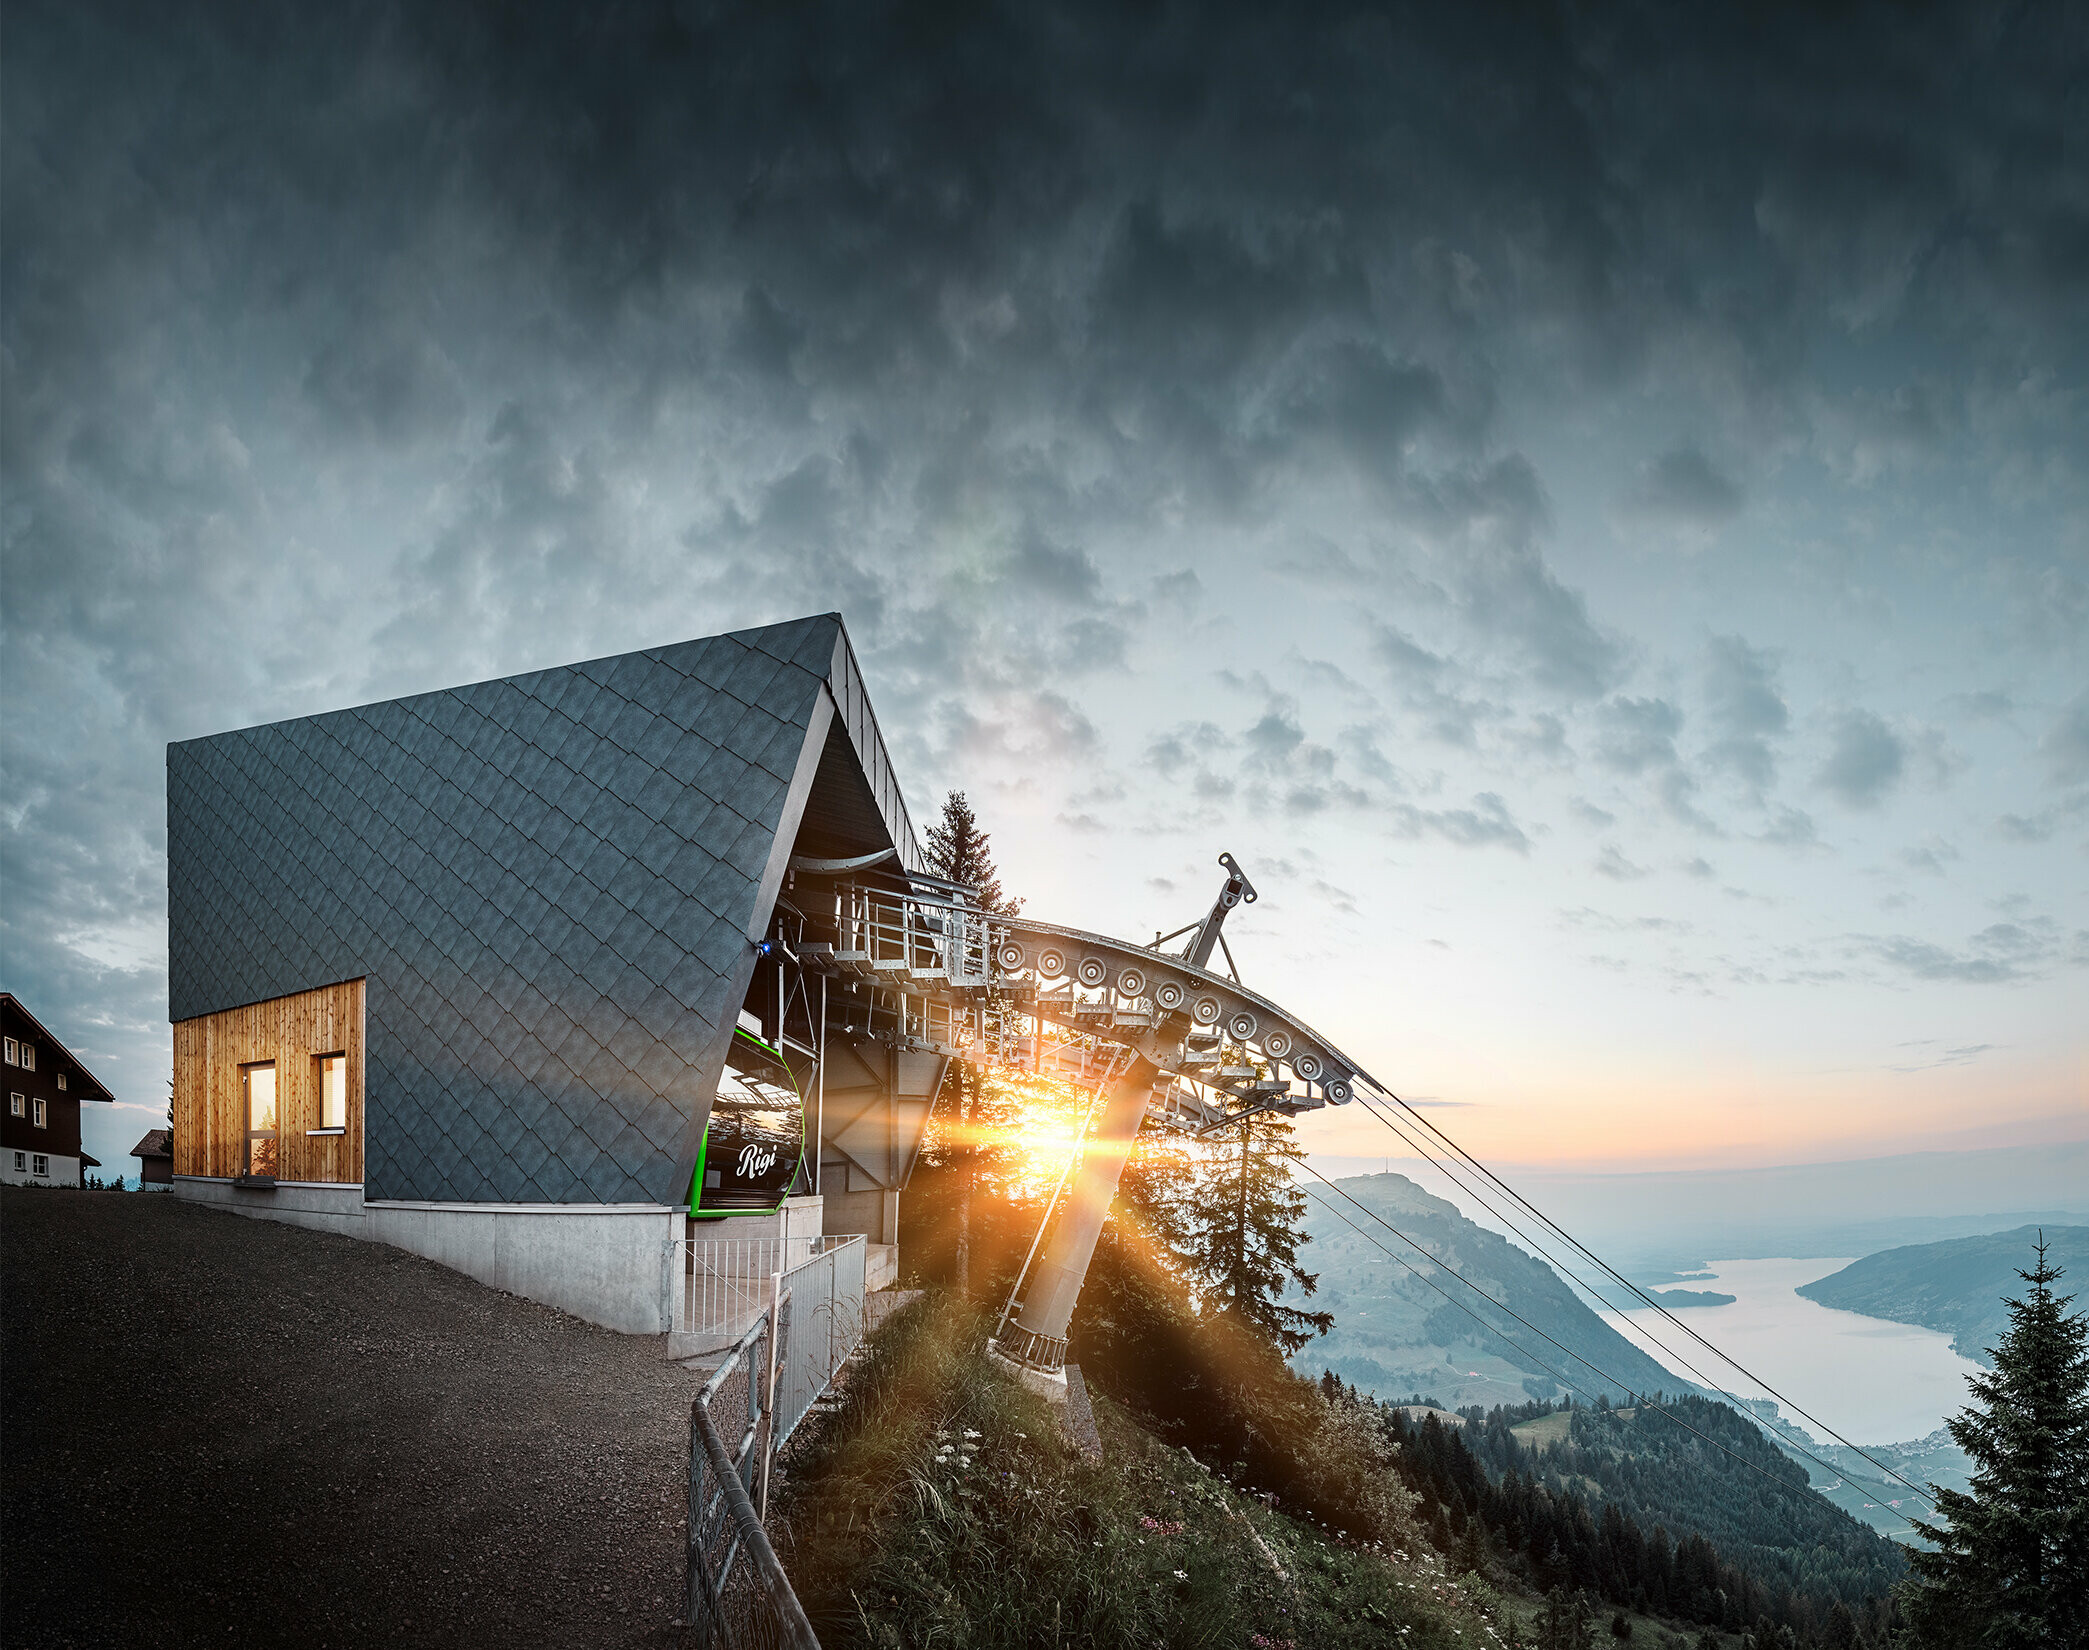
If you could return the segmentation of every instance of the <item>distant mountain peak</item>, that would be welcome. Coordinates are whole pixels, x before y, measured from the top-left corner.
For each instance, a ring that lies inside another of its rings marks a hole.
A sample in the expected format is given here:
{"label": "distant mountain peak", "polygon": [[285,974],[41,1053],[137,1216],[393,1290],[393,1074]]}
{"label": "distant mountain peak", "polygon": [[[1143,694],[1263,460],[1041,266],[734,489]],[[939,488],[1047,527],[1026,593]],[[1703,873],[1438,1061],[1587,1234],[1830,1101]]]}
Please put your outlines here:
{"label": "distant mountain peak", "polygon": [[[1462,1222],[1465,1218],[1455,1205],[1426,1191],[1404,1175],[1390,1171],[1352,1177],[1334,1182],[1335,1186],[1381,1214],[1396,1210],[1442,1219]],[[1308,1187],[1309,1196],[1321,1193],[1321,1188]]]}

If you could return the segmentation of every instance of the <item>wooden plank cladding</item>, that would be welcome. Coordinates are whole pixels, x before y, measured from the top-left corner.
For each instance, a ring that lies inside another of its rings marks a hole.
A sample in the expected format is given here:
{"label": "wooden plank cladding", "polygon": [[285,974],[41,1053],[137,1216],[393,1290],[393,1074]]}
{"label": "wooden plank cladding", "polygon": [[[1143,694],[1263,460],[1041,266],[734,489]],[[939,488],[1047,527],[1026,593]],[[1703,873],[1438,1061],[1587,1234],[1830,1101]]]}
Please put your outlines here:
{"label": "wooden plank cladding", "polygon": [[[250,1128],[244,1074],[258,1063],[273,1062],[275,1070],[274,1175],[278,1180],[358,1184],[363,1179],[363,1130],[365,984],[359,979],[174,1023],[173,1168],[174,1174],[232,1178],[248,1170]],[[324,1127],[322,1058],[337,1054],[346,1056],[345,1109],[338,1132],[314,1133]]]}

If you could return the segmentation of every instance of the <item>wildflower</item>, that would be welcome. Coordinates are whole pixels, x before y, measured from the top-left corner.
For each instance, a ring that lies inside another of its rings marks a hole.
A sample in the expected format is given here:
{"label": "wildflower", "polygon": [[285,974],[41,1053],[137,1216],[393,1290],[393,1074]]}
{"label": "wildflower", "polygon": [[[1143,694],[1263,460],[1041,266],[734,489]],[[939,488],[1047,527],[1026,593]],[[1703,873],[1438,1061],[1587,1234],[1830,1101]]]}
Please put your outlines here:
{"label": "wildflower", "polygon": [[1187,1571],[1178,1569],[1171,1572],[1177,1580],[1188,1580]]}

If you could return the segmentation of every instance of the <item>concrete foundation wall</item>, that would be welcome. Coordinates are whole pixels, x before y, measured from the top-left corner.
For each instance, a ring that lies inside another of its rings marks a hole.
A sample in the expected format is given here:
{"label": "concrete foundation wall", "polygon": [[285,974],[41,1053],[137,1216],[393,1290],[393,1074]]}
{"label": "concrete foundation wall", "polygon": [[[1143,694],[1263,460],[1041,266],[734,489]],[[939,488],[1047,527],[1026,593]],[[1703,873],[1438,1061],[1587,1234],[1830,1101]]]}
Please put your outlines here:
{"label": "concrete foundation wall", "polygon": [[825,1232],[829,1235],[864,1234],[871,1244],[896,1244],[898,1240],[898,1217],[899,1193],[874,1189],[840,1192],[830,1191],[825,1194]]}
{"label": "concrete foundation wall", "polygon": [[494,1287],[550,1305],[607,1328],[629,1333],[654,1334],[666,1331],[666,1249],[679,1221],[678,1213],[663,1207],[573,1208],[453,1207],[372,1203],[366,1206],[370,1237],[421,1254]]}
{"label": "concrete foundation wall", "polygon": [[362,1186],[358,1185],[280,1183],[272,1192],[240,1189],[229,1180],[177,1175],[172,1182],[177,1196],[244,1215],[361,1238],[371,1235],[365,1229]]}
{"label": "concrete foundation wall", "polygon": [[623,1333],[657,1334],[667,1329],[667,1245],[679,1232],[680,1212],[655,1206],[526,1206],[365,1202],[361,1186],[279,1184],[273,1191],[246,1191],[225,1180],[177,1177],[176,1194],[251,1217],[272,1219],[396,1246],[450,1267],[487,1284]]}

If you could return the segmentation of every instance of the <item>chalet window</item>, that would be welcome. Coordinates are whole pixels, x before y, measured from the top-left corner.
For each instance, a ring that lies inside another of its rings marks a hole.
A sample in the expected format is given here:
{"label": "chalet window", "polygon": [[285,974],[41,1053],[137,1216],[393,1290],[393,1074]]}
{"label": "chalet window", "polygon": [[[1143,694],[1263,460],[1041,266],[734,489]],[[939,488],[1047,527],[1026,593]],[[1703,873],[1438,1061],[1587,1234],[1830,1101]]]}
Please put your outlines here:
{"label": "chalet window", "polygon": [[24,1095],[20,1093],[10,1093],[10,1116],[21,1117],[25,1115],[26,1103]]}
{"label": "chalet window", "polygon": [[18,1151],[13,1154],[13,1170],[18,1173],[26,1171],[26,1154]]}
{"label": "chalet window", "polygon": [[41,1153],[33,1156],[33,1174],[40,1177],[49,1177],[49,1157]]}
{"label": "chalet window", "polygon": [[61,1092],[67,1090],[67,1075],[63,1072],[56,1073],[56,1087]]}
{"label": "chalet window", "polygon": [[319,1109],[319,1131],[346,1131],[347,1063],[345,1052],[316,1056],[320,1104]]}
{"label": "chalet window", "polygon": [[245,1174],[274,1178],[277,1171],[277,1072],[273,1061],[240,1068],[246,1124],[246,1151]]}
{"label": "chalet window", "polygon": [[13,1065],[18,1063],[18,1047],[17,1040],[12,1037],[5,1037],[4,1042],[4,1057],[5,1063]]}
{"label": "chalet window", "polygon": [[47,1101],[42,1097],[35,1097],[32,1103],[33,1107],[32,1123],[35,1128],[44,1128],[48,1126],[47,1117]]}
{"label": "chalet window", "polygon": [[34,1045],[26,1040],[19,1042],[19,1063],[24,1070],[35,1070],[35,1050]]}

